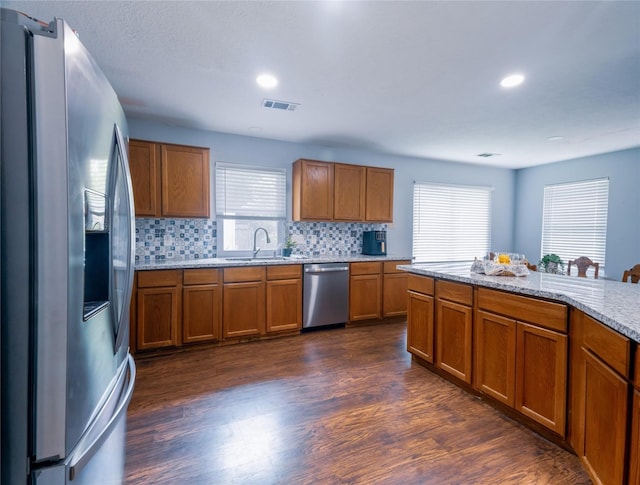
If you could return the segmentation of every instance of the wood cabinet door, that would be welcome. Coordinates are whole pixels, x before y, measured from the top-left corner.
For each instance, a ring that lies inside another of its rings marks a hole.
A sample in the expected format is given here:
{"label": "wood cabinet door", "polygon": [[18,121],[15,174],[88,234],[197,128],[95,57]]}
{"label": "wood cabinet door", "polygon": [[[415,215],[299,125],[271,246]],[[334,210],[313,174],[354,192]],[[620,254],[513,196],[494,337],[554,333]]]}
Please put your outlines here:
{"label": "wood cabinet door", "polygon": [[365,220],[375,222],[393,222],[393,202],[394,180],[394,170],[381,168],[366,167],[366,191],[365,214]]}
{"label": "wood cabinet door", "polygon": [[516,368],[516,321],[514,320],[479,310],[475,323],[475,387],[482,392],[513,408],[515,404]]}
{"label": "wood cabinet door", "polygon": [[248,282],[244,283],[225,283],[223,291],[223,338],[249,336],[257,336],[265,333],[265,286],[264,282]]}
{"label": "wood cabinet door", "polygon": [[640,391],[635,389],[633,399],[632,420],[631,443],[629,453],[630,460],[629,475],[629,485],[640,485]]}
{"label": "wood cabinet door", "polygon": [[151,288],[137,288],[137,349],[141,350],[175,346],[180,344],[178,336],[179,318],[179,300],[177,287],[155,287]]}
{"label": "wood cabinet door", "polygon": [[383,317],[402,316],[407,314],[407,300],[408,278],[408,273],[392,273],[388,274],[384,274],[383,281],[383,300],[382,304],[383,310]]}
{"label": "wood cabinet door", "polygon": [[161,158],[162,180],[162,215],[168,217],[209,217],[210,211],[210,205],[209,190],[210,186],[209,165],[209,150],[205,148],[190,147],[177,145],[163,145]]}
{"label": "wood cabinet door", "polygon": [[221,321],[222,289],[219,285],[209,284],[208,285],[186,286],[183,287],[183,343],[221,340]]}
{"label": "wood cabinet door", "polygon": [[275,280],[266,282],[266,329],[267,333],[289,330],[296,330],[301,328],[302,324],[302,279],[288,279],[286,280]]}
{"label": "wood cabinet door", "polygon": [[560,333],[518,321],[517,327],[516,374],[516,397],[515,408],[522,413],[540,423],[563,437],[566,433],[568,346],[568,337]]}
{"label": "wood cabinet door", "polygon": [[334,200],[333,204],[334,210],[333,218],[336,220],[353,221],[363,221],[365,213],[365,196],[366,170],[363,166],[340,164],[334,164]]}
{"label": "wood cabinet door", "polygon": [[333,163],[308,160],[300,160],[294,163],[292,187],[293,197],[293,220],[333,220]]}
{"label": "wood cabinet door", "polygon": [[369,274],[365,275],[350,275],[349,316],[350,321],[377,319],[381,319],[381,304],[382,274]]}
{"label": "wood cabinet door", "polygon": [[407,342],[407,351],[421,358],[430,363],[434,364],[434,297],[427,295],[410,291],[408,299]]}
{"label": "wood cabinet door", "polygon": [[437,298],[436,303],[436,366],[467,383],[471,384],[472,356],[472,308],[467,306]]}
{"label": "wood cabinet door", "polygon": [[595,478],[597,483],[617,485],[623,483],[625,464],[626,433],[628,405],[628,392],[629,386],[627,382],[599,359],[583,348],[583,359],[584,399],[582,413],[584,436],[583,448],[577,451],[589,473]]}
{"label": "wood cabinet door", "polygon": [[161,217],[161,192],[160,188],[161,184],[160,155],[160,147],[157,143],[135,140],[130,140],[129,145],[129,162],[134,200],[135,210],[135,215],[142,217]]}

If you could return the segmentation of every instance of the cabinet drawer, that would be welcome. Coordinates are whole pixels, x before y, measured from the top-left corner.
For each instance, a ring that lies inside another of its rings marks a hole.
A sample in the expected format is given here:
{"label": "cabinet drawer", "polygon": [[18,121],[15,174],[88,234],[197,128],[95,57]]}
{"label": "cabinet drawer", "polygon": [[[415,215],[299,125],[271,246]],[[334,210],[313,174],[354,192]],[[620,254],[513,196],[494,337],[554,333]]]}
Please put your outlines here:
{"label": "cabinet drawer", "polygon": [[267,266],[267,279],[270,280],[293,279],[297,278],[301,278],[302,273],[302,269],[301,265],[281,265],[277,266]]}
{"label": "cabinet drawer", "polygon": [[377,274],[381,273],[382,266],[382,262],[360,262],[356,263],[350,263],[350,275]]}
{"label": "cabinet drawer", "polygon": [[265,279],[265,266],[258,266],[260,267],[224,268],[224,283],[243,282],[261,281]]}
{"label": "cabinet drawer", "polygon": [[408,283],[408,289],[415,292],[428,295],[434,295],[434,279],[430,277],[418,276],[413,274],[409,274]]}
{"label": "cabinet drawer", "polygon": [[190,285],[213,284],[218,284],[219,270],[215,269],[185,269],[183,272],[183,285]]}
{"label": "cabinet drawer", "polygon": [[631,347],[631,343],[629,339],[603,325],[585,314],[583,321],[583,346],[589,349],[623,377],[629,378],[630,374],[631,356],[630,358]]}
{"label": "cabinet drawer", "polygon": [[385,261],[383,264],[383,272],[386,273],[399,273],[404,271],[400,270],[399,270],[395,267],[398,265],[409,265],[410,261],[403,260],[400,260],[396,261]]}
{"label": "cabinet drawer", "polygon": [[484,288],[479,288],[477,292],[478,307],[495,313],[502,314],[515,319],[536,324],[550,329],[567,333],[567,309],[566,305],[559,304],[527,297],[512,294],[505,292],[492,290]]}
{"label": "cabinet drawer", "polygon": [[138,288],[147,287],[158,287],[177,286],[180,280],[181,272],[180,270],[155,270],[151,271],[138,271]]}
{"label": "cabinet drawer", "polygon": [[439,280],[436,283],[436,296],[439,298],[459,303],[465,305],[471,306],[473,301],[473,287],[468,285]]}

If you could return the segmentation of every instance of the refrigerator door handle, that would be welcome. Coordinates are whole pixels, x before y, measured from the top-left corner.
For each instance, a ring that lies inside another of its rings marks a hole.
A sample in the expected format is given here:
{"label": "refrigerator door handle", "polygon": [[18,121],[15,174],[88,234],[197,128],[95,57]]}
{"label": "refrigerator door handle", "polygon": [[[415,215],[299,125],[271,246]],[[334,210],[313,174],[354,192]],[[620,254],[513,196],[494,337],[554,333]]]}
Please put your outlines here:
{"label": "refrigerator door handle", "polygon": [[[133,358],[131,354],[127,354],[126,367],[122,373],[121,379],[128,379],[126,390],[119,393],[120,400],[110,418],[103,416],[103,414],[109,411],[110,406],[105,405],[102,412],[96,417],[91,426],[84,435],[88,438],[82,440],[79,444],[77,453],[72,453],[71,458],[68,464],[69,470],[69,480],[72,481],[81,470],[90,460],[95,454],[117,425],[121,419],[123,419],[132,396],[135,384],[136,366]],[[108,418],[108,423],[100,430],[94,431],[94,429],[104,422]],[[117,392],[122,386],[118,384],[113,392]],[[84,441],[90,441],[89,445],[84,446]],[[100,433],[95,436],[96,432]]]}
{"label": "refrigerator door handle", "polygon": [[[115,332],[114,353],[117,353],[128,330],[128,325],[124,324],[130,320],[128,316],[134,276],[134,263],[135,257],[134,253],[135,241],[135,219],[134,202],[127,150],[127,146],[119,126],[116,123],[115,128],[116,143],[117,149],[120,155],[119,161],[121,170],[117,171],[122,175],[125,193],[125,197],[128,209],[129,225],[128,255],[127,259],[128,267],[128,272],[126,276],[126,285],[123,293],[126,297],[122,304],[122,311],[118,313],[116,308],[116,325]],[[115,179],[114,184],[119,183]],[[113,264],[113,258],[111,258],[111,264]]]}

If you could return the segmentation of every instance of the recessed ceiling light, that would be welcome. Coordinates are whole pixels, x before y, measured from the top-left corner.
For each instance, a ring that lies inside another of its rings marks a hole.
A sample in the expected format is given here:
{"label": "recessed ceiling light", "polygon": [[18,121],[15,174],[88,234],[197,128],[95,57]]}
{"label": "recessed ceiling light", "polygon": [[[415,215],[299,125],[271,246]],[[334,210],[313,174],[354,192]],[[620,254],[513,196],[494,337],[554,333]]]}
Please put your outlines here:
{"label": "recessed ceiling light", "polygon": [[559,141],[564,139],[566,137],[562,136],[552,136],[547,138],[548,141]]}
{"label": "recessed ceiling light", "polygon": [[265,88],[269,89],[274,87],[278,85],[278,80],[273,75],[269,74],[260,74],[256,79],[257,84],[262,87]]}
{"label": "recessed ceiling light", "polygon": [[501,80],[500,85],[503,87],[509,88],[517,86],[521,84],[524,80],[525,79],[523,75],[519,74],[514,74],[506,77]]}

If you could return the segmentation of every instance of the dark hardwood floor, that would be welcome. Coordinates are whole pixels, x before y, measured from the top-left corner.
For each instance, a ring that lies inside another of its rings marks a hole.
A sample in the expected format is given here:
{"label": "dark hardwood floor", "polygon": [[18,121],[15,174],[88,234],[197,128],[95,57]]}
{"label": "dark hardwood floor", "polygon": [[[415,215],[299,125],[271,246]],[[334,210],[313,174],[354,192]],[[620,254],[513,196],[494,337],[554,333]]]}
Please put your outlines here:
{"label": "dark hardwood floor", "polygon": [[196,350],[169,356],[138,361],[137,385],[128,416],[126,484],[436,484],[572,484],[591,483],[576,457],[505,416],[483,402],[413,362],[405,349],[406,324],[395,323],[311,332],[293,337],[222,347]]}

